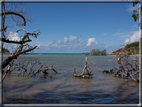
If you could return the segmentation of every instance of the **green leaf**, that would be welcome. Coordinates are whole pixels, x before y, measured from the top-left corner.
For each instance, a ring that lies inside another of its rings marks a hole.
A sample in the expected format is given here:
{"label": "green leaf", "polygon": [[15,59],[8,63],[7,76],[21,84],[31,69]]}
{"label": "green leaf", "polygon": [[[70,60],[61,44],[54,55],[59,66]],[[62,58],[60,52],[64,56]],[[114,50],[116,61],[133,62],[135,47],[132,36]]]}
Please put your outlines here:
{"label": "green leaf", "polygon": [[133,13],[138,13],[138,11],[137,10],[133,10]]}
{"label": "green leaf", "polygon": [[132,16],[135,22],[137,20],[135,14],[132,15]]}

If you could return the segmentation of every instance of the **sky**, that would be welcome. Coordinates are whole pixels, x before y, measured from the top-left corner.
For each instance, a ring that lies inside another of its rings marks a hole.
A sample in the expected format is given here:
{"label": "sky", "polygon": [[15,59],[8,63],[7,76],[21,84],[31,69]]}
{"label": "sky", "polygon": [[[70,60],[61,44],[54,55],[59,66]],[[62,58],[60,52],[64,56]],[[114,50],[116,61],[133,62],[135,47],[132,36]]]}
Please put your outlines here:
{"label": "sky", "polygon": [[[125,45],[139,40],[139,29],[138,25],[139,21],[134,22],[132,16],[133,10],[139,7],[137,4],[134,8],[132,3],[110,3],[112,2],[106,3],[100,2],[92,3],[50,3],[46,2],[42,3],[38,2],[39,3],[30,2],[32,3],[22,3],[23,7],[28,14],[32,21],[27,23],[26,27],[22,26],[23,27],[18,27],[14,24],[11,28],[8,29],[9,39],[14,40],[19,40],[20,36],[23,32],[21,34],[16,32],[19,28],[23,28],[28,31],[31,32],[35,31],[39,29],[42,33],[36,38],[31,38],[33,42],[29,43],[32,46],[38,46],[38,49],[33,50],[36,53],[78,53],[89,52],[93,49],[98,49],[102,50],[105,49],[109,52],[116,51],[121,45],[125,46]],[[4,44],[5,48],[8,48],[11,52],[11,46],[14,45]]]}

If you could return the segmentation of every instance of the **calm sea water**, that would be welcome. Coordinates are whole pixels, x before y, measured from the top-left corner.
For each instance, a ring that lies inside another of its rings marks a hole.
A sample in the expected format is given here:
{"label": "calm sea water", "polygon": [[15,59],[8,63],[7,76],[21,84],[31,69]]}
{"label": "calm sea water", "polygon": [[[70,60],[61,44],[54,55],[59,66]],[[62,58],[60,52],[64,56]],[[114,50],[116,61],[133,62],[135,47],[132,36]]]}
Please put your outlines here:
{"label": "calm sea water", "polygon": [[[54,72],[49,70],[49,74],[45,75],[41,73],[34,77],[27,77],[17,76],[18,74],[13,72],[12,74],[8,75],[4,81],[2,91],[3,97],[3,103],[6,104],[139,104],[139,84],[133,81],[129,81],[125,79],[114,77],[108,74],[103,73],[96,68],[93,64],[92,61],[102,70],[106,69],[110,69],[114,67],[118,67],[116,60],[108,61],[109,60],[115,57],[116,56],[86,56],[83,54],[42,54],[34,53],[36,54],[22,55],[19,57],[23,57],[27,58],[31,57],[38,58],[40,62],[45,63],[45,61],[48,67],[53,66],[57,72],[61,73],[59,74],[55,74]],[[84,66],[84,62],[86,57],[88,58],[89,67],[93,74],[94,74],[92,79],[86,79],[73,77],[74,69],[75,67],[77,74],[83,73],[82,72]],[[3,58],[4,59],[9,55],[4,55]]]}

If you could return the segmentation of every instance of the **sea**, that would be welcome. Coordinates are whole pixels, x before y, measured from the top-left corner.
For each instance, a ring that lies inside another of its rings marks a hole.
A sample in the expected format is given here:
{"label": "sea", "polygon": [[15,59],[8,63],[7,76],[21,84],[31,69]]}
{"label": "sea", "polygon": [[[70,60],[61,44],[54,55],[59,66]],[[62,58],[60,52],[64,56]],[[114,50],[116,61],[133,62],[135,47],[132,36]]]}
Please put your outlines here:
{"label": "sea", "polygon": [[[39,73],[32,77],[30,76],[22,76],[22,71],[12,71],[12,73],[7,75],[5,79],[2,84],[2,103],[5,104],[58,104],[70,104],[68,105],[75,104],[102,104],[127,104],[125,105],[132,104],[139,104],[140,99],[139,84],[137,82],[127,79],[115,77],[113,75],[104,73],[101,71],[111,69],[118,66],[117,62],[115,59],[116,55],[96,56],[91,56],[80,53],[28,53],[28,55],[21,55],[18,57],[20,62],[28,60],[35,61],[32,59],[35,59],[46,66],[53,67],[58,73],[51,70],[48,71],[48,74]],[[81,78],[73,76],[74,72],[74,68],[76,68],[76,74],[81,74],[83,70],[85,62],[86,56],[87,58],[88,67],[93,74],[92,78],[88,79],[89,78]],[[8,57],[10,55],[3,55],[2,60]],[[40,65],[36,65],[33,69],[37,70]]]}

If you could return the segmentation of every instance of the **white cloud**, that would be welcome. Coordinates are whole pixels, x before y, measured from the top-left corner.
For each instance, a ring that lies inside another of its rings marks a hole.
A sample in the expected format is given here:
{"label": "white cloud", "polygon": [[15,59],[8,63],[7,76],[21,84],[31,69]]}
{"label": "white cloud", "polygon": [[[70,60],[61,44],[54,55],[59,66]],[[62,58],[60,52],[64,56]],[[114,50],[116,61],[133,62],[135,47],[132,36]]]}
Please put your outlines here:
{"label": "white cloud", "polygon": [[59,40],[54,41],[53,44],[60,44],[61,42],[60,38]]}
{"label": "white cloud", "polygon": [[140,31],[135,31],[131,37],[126,39],[125,41],[125,45],[129,43],[135,42],[139,40],[140,36],[140,34],[139,36]]}
{"label": "white cloud", "polygon": [[75,36],[70,35],[69,38],[65,37],[64,38],[64,43],[72,43],[76,41],[77,39],[77,37]]}
{"label": "white cloud", "polygon": [[89,46],[93,44],[97,45],[99,43],[94,39],[96,38],[89,38],[88,41],[87,46]]}
{"label": "white cloud", "polygon": [[67,37],[64,37],[64,43],[67,43],[68,39]]}
{"label": "white cloud", "polygon": [[[8,39],[12,41],[20,41],[20,36],[19,38],[18,33],[16,33],[10,32],[8,35]],[[8,49],[11,53],[12,52],[16,49],[14,48],[18,48],[16,47],[20,45],[14,44],[4,43],[4,48]]]}
{"label": "white cloud", "polygon": [[130,37],[130,35],[131,35],[136,31],[129,31],[131,32],[127,32],[123,33],[125,32],[121,33],[123,32],[118,32],[113,34],[111,34],[120,38],[120,39],[124,39],[124,40]]}
{"label": "white cloud", "polygon": [[10,32],[8,36],[8,39],[11,40],[16,41],[20,41],[20,39],[18,35],[18,33],[16,33]]}
{"label": "white cloud", "polygon": [[78,39],[77,38],[76,36],[75,36],[70,35],[69,41],[71,42]]}
{"label": "white cloud", "polygon": [[103,46],[97,42],[95,38],[88,38],[88,41],[83,41],[83,38],[74,36],[72,35],[67,36],[69,37],[64,37],[64,41],[62,43],[62,38],[58,40],[55,40],[55,41],[48,44],[48,45],[41,43],[40,42],[40,46],[39,50],[37,50],[38,53],[40,49],[41,50],[43,51],[41,52],[52,52],[50,53],[59,52],[81,52],[79,53],[83,52],[87,52],[86,51],[90,52],[90,50],[94,48],[95,45],[97,49],[98,48],[100,47],[98,46]]}

